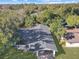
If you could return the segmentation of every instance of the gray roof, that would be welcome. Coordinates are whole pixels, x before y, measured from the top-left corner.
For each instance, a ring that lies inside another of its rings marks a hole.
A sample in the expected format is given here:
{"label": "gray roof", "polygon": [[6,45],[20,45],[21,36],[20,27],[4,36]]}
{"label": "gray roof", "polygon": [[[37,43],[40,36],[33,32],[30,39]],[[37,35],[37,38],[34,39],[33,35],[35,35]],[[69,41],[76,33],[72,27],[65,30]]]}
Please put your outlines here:
{"label": "gray roof", "polygon": [[40,46],[43,50],[44,49],[56,50],[57,52],[57,49],[54,41],[51,35],[51,33],[48,27],[44,25],[40,24],[38,25],[37,25],[31,28],[21,28],[16,32],[20,34],[21,40],[19,44],[23,45],[22,44],[24,45],[27,44],[33,45],[38,44],[40,44]]}

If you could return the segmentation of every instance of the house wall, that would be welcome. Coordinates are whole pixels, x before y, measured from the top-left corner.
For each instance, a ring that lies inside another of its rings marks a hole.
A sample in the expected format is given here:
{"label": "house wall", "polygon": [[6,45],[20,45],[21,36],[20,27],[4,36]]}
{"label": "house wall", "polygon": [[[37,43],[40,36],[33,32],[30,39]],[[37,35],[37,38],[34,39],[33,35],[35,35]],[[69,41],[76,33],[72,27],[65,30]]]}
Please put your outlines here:
{"label": "house wall", "polygon": [[79,47],[79,43],[72,43],[66,42],[66,47]]}
{"label": "house wall", "polygon": [[53,53],[53,57],[55,57],[56,51],[54,49]]}

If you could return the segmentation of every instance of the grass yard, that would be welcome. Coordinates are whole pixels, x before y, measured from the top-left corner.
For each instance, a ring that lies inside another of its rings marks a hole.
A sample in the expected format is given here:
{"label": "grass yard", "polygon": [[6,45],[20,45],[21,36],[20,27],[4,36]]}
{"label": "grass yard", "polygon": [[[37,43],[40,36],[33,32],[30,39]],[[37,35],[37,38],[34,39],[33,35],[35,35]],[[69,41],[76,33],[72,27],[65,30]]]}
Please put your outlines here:
{"label": "grass yard", "polygon": [[1,55],[0,54],[0,59],[36,59],[36,57],[33,53],[29,52],[25,52],[17,50],[13,48],[8,49],[10,50],[5,51],[5,54]]}
{"label": "grass yard", "polygon": [[56,57],[56,59],[79,59],[79,48],[63,48],[65,52],[64,54],[61,54]]}

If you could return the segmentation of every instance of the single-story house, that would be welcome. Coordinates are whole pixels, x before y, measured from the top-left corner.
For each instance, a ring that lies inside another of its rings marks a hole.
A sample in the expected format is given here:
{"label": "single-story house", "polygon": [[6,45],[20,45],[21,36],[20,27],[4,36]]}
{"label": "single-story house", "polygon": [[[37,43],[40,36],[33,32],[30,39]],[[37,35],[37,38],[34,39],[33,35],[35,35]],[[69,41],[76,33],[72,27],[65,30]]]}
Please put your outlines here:
{"label": "single-story house", "polygon": [[65,44],[66,47],[79,47],[79,29],[74,29],[76,28],[72,29],[68,29],[66,30],[67,34],[66,33],[64,38],[66,43]]}
{"label": "single-story house", "polygon": [[54,39],[53,39],[50,31],[48,27],[48,26],[40,24],[37,24],[37,25],[31,28],[19,28],[21,29],[17,30],[17,33],[19,33],[20,37],[21,38],[19,42],[16,43],[16,48],[22,50],[27,51],[31,51],[35,53],[36,53],[36,54],[38,58],[39,59],[44,59],[44,57],[49,59],[50,58],[51,59],[51,57],[55,57],[55,53],[57,52],[57,48],[55,44]]}

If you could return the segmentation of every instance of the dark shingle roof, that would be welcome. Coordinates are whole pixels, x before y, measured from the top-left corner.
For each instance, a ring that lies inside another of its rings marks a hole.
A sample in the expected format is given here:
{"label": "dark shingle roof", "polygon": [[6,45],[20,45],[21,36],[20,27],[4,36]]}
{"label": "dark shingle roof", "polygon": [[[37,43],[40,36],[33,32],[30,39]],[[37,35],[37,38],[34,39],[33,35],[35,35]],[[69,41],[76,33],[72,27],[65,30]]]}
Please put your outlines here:
{"label": "dark shingle roof", "polygon": [[51,35],[50,31],[47,26],[40,24],[36,26],[31,28],[22,28],[17,31],[20,35],[21,36],[21,40],[22,44],[27,44],[36,45],[34,44],[38,43],[42,46],[40,47],[43,47],[43,49],[47,49],[56,50],[57,52],[57,49],[54,41]]}

